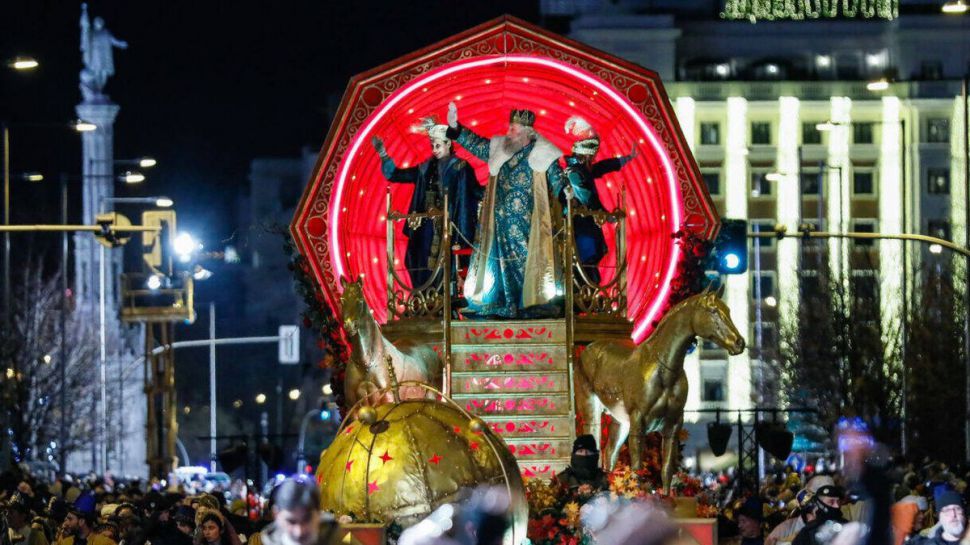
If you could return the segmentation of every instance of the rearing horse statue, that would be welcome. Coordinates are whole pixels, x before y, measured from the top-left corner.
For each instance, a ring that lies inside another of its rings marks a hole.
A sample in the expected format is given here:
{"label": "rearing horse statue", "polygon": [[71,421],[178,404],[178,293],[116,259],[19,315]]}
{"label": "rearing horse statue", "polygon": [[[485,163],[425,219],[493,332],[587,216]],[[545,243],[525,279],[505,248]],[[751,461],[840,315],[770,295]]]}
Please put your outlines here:
{"label": "rearing horse statue", "polygon": [[[395,374],[399,382],[415,381],[427,384],[439,390],[442,386],[442,363],[437,353],[426,345],[402,341],[395,345],[384,337],[363,295],[363,286],[360,279],[350,282],[341,277],[343,289],[341,296],[341,313],[344,329],[352,346],[345,378],[345,397],[349,406],[353,406],[361,399],[367,398],[369,404],[376,405],[393,399],[389,392],[383,399],[377,396],[378,391],[390,386],[390,379],[385,362],[386,357],[391,357]],[[414,399],[426,397],[426,391],[419,387],[402,386],[400,390],[400,399]]]}
{"label": "rearing horse statue", "polygon": [[731,320],[727,306],[720,300],[720,294],[706,291],[678,303],[666,315],[649,338],[637,347],[630,341],[623,342],[599,341],[591,343],[581,355],[575,379],[576,405],[583,423],[584,433],[591,433],[600,441],[600,418],[603,408],[613,417],[608,448],[602,448],[610,469],[614,466],[623,442],[628,440],[632,469],[640,469],[643,432],[660,431],[662,435],[662,484],[669,495],[678,447],[677,436],[682,427],[688,388],[683,359],[696,336],[713,341],[733,355],[741,354],[746,344]]}

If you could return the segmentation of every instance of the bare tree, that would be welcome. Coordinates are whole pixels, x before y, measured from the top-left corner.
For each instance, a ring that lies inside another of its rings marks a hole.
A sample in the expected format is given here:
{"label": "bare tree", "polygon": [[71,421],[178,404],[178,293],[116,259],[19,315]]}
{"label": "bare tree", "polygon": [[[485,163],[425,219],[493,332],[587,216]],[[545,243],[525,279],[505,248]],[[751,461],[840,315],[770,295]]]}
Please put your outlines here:
{"label": "bare tree", "polygon": [[902,365],[900,348],[901,338],[898,331],[883,331],[881,326],[878,278],[874,273],[876,267],[863,262],[870,254],[860,252],[853,255],[857,270],[874,274],[847,274],[841,277],[835,275],[828,269],[828,258],[819,259],[817,267],[810,275],[802,275],[801,302],[794,316],[785,321],[790,326],[783,328],[779,365],[782,386],[792,404],[816,407],[820,412],[811,424],[830,430],[840,417],[861,417],[868,423],[878,440],[891,444],[898,444],[901,402]]}
{"label": "bare tree", "polygon": [[[0,345],[6,365],[4,398],[12,436],[11,447],[15,461],[43,460],[52,461],[93,444],[94,424],[88,416],[96,399],[96,367],[98,348],[95,324],[88,323],[73,311],[70,295],[61,292],[59,274],[47,275],[39,262],[30,261],[22,270],[15,287],[11,328],[0,332]],[[60,429],[62,416],[66,418],[67,435],[61,442]],[[61,410],[61,391],[65,393],[65,412]],[[62,331],[61,312],[66,313]],[[64,368],[63,382],[61,376],[62,364]]]}

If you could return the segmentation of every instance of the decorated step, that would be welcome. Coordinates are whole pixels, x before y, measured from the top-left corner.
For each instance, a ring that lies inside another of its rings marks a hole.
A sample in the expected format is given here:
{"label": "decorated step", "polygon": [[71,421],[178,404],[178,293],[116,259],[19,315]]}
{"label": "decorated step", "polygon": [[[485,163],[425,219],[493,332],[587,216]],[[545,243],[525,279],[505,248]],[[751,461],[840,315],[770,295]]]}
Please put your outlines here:
{"label": "decorated step", "polygon": [[568,394],[563,393],[538,395],[528,394],[523,395],[517,394],[496,395],[454,394],[454,399],[469,412],[480,416],[497,415],[565,415],[569,413],[570,409]]}
{"label": "decorated step", "polygon": [[568,465],[568,460],[563,460],[558,459],[554,460],[539,460],[519,461],[519,466],[522,476],[526,478],[532,479],[536,478],[545,480],[549,480],[563,471]]}
{"label": "decorated step", "polygon": [[522,345],[510,344],[503,346],[498,345],[492,346],[473,345],[452,347],[452,368],[454,372],[473,371],[505,372],[510,371],[563,371],[567,370],[566,351],[565,345]]}
{"label": "decorated step", "polygon": [[572,451],[572,440],[568,437],[564,438],[532,439],[505,439],[510,451],[520,464],[528,460],[545,459],[568,459]]}
{"label": "decorated step", "polygon": [[565,343],[565,320],[535,320],[533,321],[475,321],[452,323],[452,343],[456,345],[460,344],[553,343]]}
{"label": "decorated step", "polygon": [[568,416],[555,416],[535,418],[525,417],[493,416],[486,416],[482,418],[492,431],[506,440],[517,438],[527,438],[557,436],[570,436],[570,432],[575,425],[574,419]]}
{"label": "decorated step", "polygon": [[482,393],[493,394],[555,392],[569,393],[568,374],[564,372],[551,372],[553,373],[530,374],[493,374],[485,375],[474,373],[453,373],[452,378],[452,392],[458,394],[469,393]]}

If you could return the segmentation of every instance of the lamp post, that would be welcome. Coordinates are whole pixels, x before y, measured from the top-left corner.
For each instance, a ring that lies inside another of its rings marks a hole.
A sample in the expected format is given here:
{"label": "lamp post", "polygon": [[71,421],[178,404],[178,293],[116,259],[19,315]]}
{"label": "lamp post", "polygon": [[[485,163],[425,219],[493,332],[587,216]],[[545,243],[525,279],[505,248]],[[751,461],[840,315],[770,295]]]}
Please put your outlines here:
{"label": "lamp post", "polygon": [[[106,461],[108,436],[107,393],[106,317],[105,285],[105,248],[102,244],[99,250],[99,332],[100,358],[99,363],[100,383],[102,440],[102,455]],[[120,473],[124,474],[124,457],[122,453],[124,430],[124,412],[121,408],[124,394],[124,370],[122,360],[118,359],[117,379],[118,395],[118,433],[116,446]],[[166,208],[171,207],[174,203],[170,198],[163,196],[135,197],[110,197],[102,196],[99,200],[99,213],[104,213],[106,203],[123,204],[143,204]]]}

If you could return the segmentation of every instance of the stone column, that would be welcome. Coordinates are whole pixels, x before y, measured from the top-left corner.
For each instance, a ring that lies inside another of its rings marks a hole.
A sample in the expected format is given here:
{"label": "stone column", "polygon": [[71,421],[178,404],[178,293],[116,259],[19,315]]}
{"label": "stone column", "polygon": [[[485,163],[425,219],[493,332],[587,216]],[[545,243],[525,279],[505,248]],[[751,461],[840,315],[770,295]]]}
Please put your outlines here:
{"label": "stone column", "polygon": [[[82,223],[93,224],[96,216],[102,209],[103,199],[114,197],[113,123],[120,109],[118,105],[109,102],[99,103],[81,103],[76,108],[79,119],[95,124],[98,129],[83,133],[83,162],[82,166],[83,206]],[[99,309],[99,272],[100,262],[99,245],[89,233],[75,234],[75,293],[78,310],[91,313],[96,317]],[[112,318],[109,323],[114,322],[118,306],[117,281],[121,268],[122,258],[121,251],[106,251],[106,275],[105,304]],[[109,327],[109,335],[118,329]]]}

